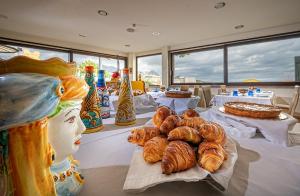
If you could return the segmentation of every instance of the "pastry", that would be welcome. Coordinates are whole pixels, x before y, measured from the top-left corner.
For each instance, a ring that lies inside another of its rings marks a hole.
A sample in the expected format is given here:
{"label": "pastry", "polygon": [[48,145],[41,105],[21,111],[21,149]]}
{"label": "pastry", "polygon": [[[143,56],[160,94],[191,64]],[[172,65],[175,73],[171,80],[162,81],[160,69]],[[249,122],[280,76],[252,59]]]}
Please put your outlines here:
{"label": "pastry", "polygon": [[212,122],[207,122],[203,124],[199,130],[199,133],[201,137],[205,140],[209,142],[214,142],[221,145],[224,145],[226,141],[226,135],[224,130],[223,127],[216,123]]}
{"label": "pastry", "polygon": [[228,102],[224,104],[225,112],[225,113],[229,113],[234,115],[246,117],[257,118],[265,119],[272,118],[277,118],[281,112],[281,111],[282,110],[277,107],[270,105],[258,104],[254,103],[238,102]]}
{"label": "pastry", "polygon": [[166,97],[177,98],[190,98],[192,94],[192,92],[188,91],[166,91],[165,93]]}
{"label": "pastry", "polygon": [[199,157],[198,162],[199,166],[212,173],[218,170],[219,169],[226,158],[226,153],[222,146],[213,142],[204,142],[200,144],[198,150],[198,157]]}
{"label": "pastry", "polygon": [[175,140],[182,140],[188,142],[190,142],[194,144],[199,144],[201,140],[201,137],[199,135],[197,130],[193,128],[186,126],[181,126],[183,127],[178,127],[169,132],[168,136],[168,140],[170,141]]}
{"label": "pastry", "polygon": [[152,119],[154,124],[157,128],[160,128],[161,125],[166,118],[171,115],[175,114],[175,112],[170,109],[169,108],[165,106],[162,106],[158,108]]}
{"label": "pastry", "polygon": [[205,120],[200,117],[190,117],[192,118],[188,118],[182,119],[182,120],[178,122],[177,126],[188,126],[194,128],[198,130],[200,129],[201,125],[205,123]]}
{"label": "pastry", "polygon": [[169,132],[175,128],[176,128],[177,125],[181,119],[179,116],[175,115],[170,115],[172,116],[168,116],[163,122],[160,127],[160,130],[162,134],[168,135]]}
{"label": "pastry", "polygon": [[183,118],[200,117],[199,116],[198,112],[197,112],[193,109],[189,109],[187,110],[182,114]]}
{"label": "pastry", "polygon": [[154,127],[141,127],[143,128],[138,128],[134,129],[131,131],[131,135],[128,136],[128,141],[132,143],[140,145],[140,146],[144,146],[144,145],[148,140],[152,139],[152,138],[160,135],[160,132],[158,128]]}
{"label": "pastry", "polygon": [[163,175],[164,174],[170,174],[172,173],[181,171],[186,170],[195,166],[196,162],[195,152],[194,151],[191,146],[187,143],[182,141],[173,141],[169,143],[164,152],[161,165]]}
{"label": "pastry", "polygon": [[149,163],[154,163],[162,160],[163,154],[168,144],[168,140],[164,137],[157,136],[147,141],[144,146],[143,151],[143,156],[145,161]]}

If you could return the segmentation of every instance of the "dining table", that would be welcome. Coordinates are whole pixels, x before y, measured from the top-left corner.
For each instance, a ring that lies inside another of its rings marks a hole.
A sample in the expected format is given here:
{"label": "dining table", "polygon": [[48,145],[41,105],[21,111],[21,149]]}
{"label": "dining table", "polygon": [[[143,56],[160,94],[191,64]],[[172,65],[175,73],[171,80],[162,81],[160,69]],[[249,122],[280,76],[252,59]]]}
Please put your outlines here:
{"label": "dining table", "polygon": [[233,93],[227,93],[215,95],[212,99],[210,103],[214,106],[222,106],[227,102],[242,102],[255,103],[259,104],[272,105],[275,95],[274,97],[274,92],[270,91],[263,91],[259,93],[254,92],[252,97],[251,95],[250,97],[247,93],[241,94],[243,93],[239,93],[235,96],[234,97]]}

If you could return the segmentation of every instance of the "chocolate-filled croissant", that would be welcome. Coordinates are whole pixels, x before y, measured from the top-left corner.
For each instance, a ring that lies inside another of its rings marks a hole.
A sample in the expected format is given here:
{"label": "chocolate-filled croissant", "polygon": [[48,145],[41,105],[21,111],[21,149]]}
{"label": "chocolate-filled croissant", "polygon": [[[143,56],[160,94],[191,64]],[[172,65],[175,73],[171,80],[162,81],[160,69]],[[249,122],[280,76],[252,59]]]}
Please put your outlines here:
{"label": "chocolate-filled croissant", "polygon": [[149,163],[154,163],[162,160],[163,154],[168,144],[168,140],[165,137],[157,136],[147,141],[144,146],[143,151],[143,156],[145,161]]}
{"label": "chocolate-filled croissant", "polygon": [[212,142],[203,142],[199,145],[198,152],[198,163],[200,166],[201,167],[208,171],[212,173],[218,170],[221,166],[226,158],[226,153],[222,146],[219,144]]}
{"label": "chocolate-filled croissant", "polygon": [[163,122],[160,127],[160,129],[161,133],[166,135],[167,136],[169,132],[175,128],[176,128],[177,124],[182,120],[178,115],[170,115],[172,116],[168,116]]}
{"label": "chocolate-filled croissant", "polygon": [[158,108],[152,119],[154,124],[157,128],[160,128],[161,125],[166,118],[171,115],[175,114],[175,112],[167,107],[166,106],[162,106]]}
{"label": "chocolate-filled croissant", "polygon": [[199,130],[201,126],[201,125],[205,123],[205,120],[200,117],[190,117],[192,118],[188,118],[182,119],[182,120],[178,122],[177,126],[186,126],[191,127],[197,130]]}
{"label": "chocolate-filled croissant", "polygon": [[178,127],[169,132],[168,137],[168,139],[169,141],[174,140],[182,140],[188,142],[190,142],[194,144],[199,144],[201,140],[201,137],[199,135],[197,130],[193,128],[186,126],[181,126],[183,127]]}
{"label": "chocolate-filled croissant", "polygon": [[152,138],[160,135],[160,132],[158,128],[154,127],[141,127],[143,128],[138,128],[134,129],[131,131],[131,135],[128,136],[128,142],[129,142],[140,145],[140,146],[144,146],[144,145],[148,140],[152,139]]}
{"label": "chocolate-filled croissant", "polygon": [[223,127],[216,123],[212,122],[205,122],[201,127],[199,131],[200,136],[205,140],[210,142],[214,142],[219,144],[224,145],[226,141],[226,135],[224,130]]}
{"label": "chocolate-filled croissant", "polygon": [[186,170],[195,166],[196,162],[195,152],[194,151],[191,146],[187,143],[182,141],[171,141],[165,150],[162,160],[161,165],[163,175],[164,174],[170,174],[172,173],[181,171]]}
{"label": "chocolate-filled croissant", "polygon": [[184,112],[182,115],[183,118],[200,117],[199,116],[198,112],[193,109],[189,109],[185,111]]}

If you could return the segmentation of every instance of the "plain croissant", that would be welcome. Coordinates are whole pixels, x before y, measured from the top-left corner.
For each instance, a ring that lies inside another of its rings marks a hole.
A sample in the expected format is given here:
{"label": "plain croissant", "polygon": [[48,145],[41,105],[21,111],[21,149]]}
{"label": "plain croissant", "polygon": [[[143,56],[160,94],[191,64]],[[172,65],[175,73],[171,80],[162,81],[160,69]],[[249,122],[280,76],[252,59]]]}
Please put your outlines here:
{"label": "plain croissant", "polygon": [[205,140],[210,142],[214,142],[219,144],[224,145],[226,141],[226,135],[224,130],[223,127],[216,123],[212,122],[207,122],[202,125],[199,131],[200,136]]}
{"label": "plain croissant", "polygon": [[160,128],[161,125],[166,118],[171,115],[175,114],[175,112],[167,107],[166,106],[162,106],[158,108],[152,119],[154,124],[157,128]]}
{"label": "plain croissant", "polygon": [[177,125],[181,119],[178,115],[170,115],[172,116],[168,116],[163,122],[160,127],[161,134],[162,133],[166,135],[168,135],[169,132],[175,128],[176,128]]}
{"label": "plain croissant", "polygon": [[148,140],[152,139],[152,138],[160,135],[160,132],[158,128],[154,127],[141,127],[143,128],[138,128],[134,129],[131,131],[131,135],[128,136],[128,141],[132,143],[140,145],[140,146],[144,146],[144,145]]}
{"label": "plain croissant", "polygon": [[147,141],[144,146],[143,151],[143,156],[145,161],[149,163],[154,163],[162,160],[163,154],[168,144],[168,140],[164,137],[157,136]]}
{"label": "plain croissant", "polygon": [[186,126],[181,126],[183,127],[178,127],[169,132],[168,138],[169,142],[171,140],[182,140],[188,142],[194,143],[195,144],[199,144],[201,140],[201,137],[199,135],[197,130],[193,128]]}
{"label": "plain croissant", "polygon": [[201,126],[205,123],[205,120],[200,117],[190,117],[192,118],[188,118],[182,119],[182,120],[178,122],[177,126],[186,126],[191,127],[197,130],[199,130]]}
{"label": "plain croissant", "polygon": [[198,158],[199,156],[198,163],[199,165],[206,170],[212,173],[218,170],[221,166],[226,158],[226,153],[222,146],[219,144],[212,142],[203,142],[199,145],[198,152]]}
{"label": "plain croissant", "polygon": [[196,162],[195,152],[194,151],[191,146],[187,143],[182,141],[173,141],[169,143],[169,144],[166,148],[161,163],[162,173],[166,174],[170,174],[172,173],[181,171],[186,170],[195,166]]}
{"label": "plain croissant", "polygon": [[187,110],[182,114],[183,118],[200,117],[199,116],[198,112],[197,112],[193,109],[189,109]]}

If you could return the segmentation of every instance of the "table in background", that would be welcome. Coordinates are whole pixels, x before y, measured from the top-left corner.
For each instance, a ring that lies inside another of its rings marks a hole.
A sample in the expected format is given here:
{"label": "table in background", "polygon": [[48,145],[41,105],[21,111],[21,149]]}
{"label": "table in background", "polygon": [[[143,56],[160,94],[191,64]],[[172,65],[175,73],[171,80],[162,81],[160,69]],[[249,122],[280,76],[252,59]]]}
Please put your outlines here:
{"label": "table in background", "polygon": [[262,93],[255,93],[254,96],[248,96],[247,94],[243,96],[244,95],[240,94],[237,96],[233,96],[232,94],[228,95],[216,95],[212,98],[211,102],[213,105],[214,106],[222,106],[227,102],[245,102],[261,104],[271,105],[273,104],[274,94],[273,92],[264,92]]}

